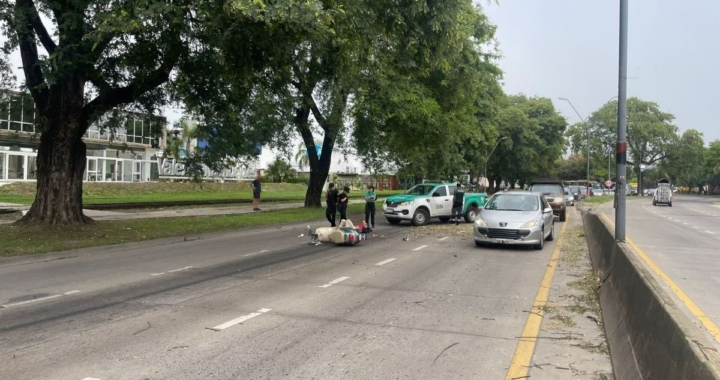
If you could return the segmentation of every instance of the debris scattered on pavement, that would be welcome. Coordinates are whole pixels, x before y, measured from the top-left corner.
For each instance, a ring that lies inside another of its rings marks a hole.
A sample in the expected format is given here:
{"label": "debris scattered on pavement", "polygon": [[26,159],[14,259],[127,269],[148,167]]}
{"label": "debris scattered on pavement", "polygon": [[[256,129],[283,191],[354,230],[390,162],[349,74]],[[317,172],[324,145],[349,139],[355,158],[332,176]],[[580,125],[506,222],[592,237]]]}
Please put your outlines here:
{"label": "debris scattered on pavement", "polygon": [[304,237],[304,234],[301,234],[297,237],[300,238]]}

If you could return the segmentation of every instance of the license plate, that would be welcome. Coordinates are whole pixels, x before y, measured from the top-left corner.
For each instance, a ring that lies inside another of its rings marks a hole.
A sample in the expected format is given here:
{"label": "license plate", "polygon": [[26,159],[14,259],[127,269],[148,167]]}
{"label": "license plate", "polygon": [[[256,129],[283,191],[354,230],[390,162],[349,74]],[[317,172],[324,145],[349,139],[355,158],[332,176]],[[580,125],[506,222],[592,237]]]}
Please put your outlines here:
{"label": "license plate", "polygon": [[395,210],[392,208],[387,208],[386,211],[386,213],[394,213]]}

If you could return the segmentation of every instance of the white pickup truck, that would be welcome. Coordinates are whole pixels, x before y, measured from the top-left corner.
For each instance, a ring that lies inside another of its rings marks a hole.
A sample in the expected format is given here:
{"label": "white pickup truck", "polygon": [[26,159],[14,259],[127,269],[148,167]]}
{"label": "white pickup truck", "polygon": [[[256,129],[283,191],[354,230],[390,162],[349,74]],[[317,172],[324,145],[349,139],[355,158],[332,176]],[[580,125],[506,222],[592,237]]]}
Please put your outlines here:
{"label": "white pickup truck", "polygon": [[[383,213],[390,224],[399,224],[404,220],[411,221],[413,225],[418,226],[426,224],[432,218],[437,218],[443,221],[449,221],[452,215],[453,195],[457,188],[455,183],[424,183],[415,186],[403,194],[388,197],[383,204]],[[466,222],[473,223],[480,207],[484,207],[487,201],[487,193],[466,193],[464,197],[463,214]]]}

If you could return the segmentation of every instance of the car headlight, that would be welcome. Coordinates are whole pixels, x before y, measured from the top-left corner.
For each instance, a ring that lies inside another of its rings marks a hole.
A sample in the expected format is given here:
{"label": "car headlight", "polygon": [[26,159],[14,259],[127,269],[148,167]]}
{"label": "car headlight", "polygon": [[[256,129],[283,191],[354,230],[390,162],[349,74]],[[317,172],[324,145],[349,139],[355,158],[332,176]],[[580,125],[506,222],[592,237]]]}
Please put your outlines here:
{"label": "car headlight", "polygon": [[400,206],[405,206],[412,205],[414,203],[414,199],[413,201],[408,201],[400,203]]}
{"label": "car headlight", "polygon": [[483,220],[479,218],[477,218],[475,222],[475,225],[478,227],[487,227],[487,223]]}
{"label": "car headlight", "polygon": [[528,222],[521,226],[521,228],[532,228],[538,225],[539,221],[538,219],[535,219]]}

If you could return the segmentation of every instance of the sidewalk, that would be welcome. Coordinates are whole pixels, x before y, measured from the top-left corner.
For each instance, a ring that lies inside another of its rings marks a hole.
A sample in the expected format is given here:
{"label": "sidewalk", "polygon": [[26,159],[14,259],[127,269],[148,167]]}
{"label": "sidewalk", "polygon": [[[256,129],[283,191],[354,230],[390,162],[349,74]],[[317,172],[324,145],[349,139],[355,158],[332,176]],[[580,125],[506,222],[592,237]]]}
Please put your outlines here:
{"label": "sidewalk", "polygon": [[[92,218],[97,221],[123,220],[148,219],[184,217],[211,216],[218,216],[254,213],[252,205],[248,206],[210,207],[165,210],[161,211],[125,212],[116,212],[84,209],[85,215]],[[282,204],[261,204],[260,207],[263,211],[270,211],[301,208],[304,207],[304,203],[286,203]],[[6,209],[18,211],[26,211],[30,207],[26,205],[21,205],[4,203],[0,203],[0,209]],[[13,220],[0,220],[0,225],[13,223]],[[348,203],[351,204],[361,204],[365,202],[364,200],[355,200]]]}

